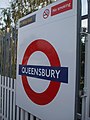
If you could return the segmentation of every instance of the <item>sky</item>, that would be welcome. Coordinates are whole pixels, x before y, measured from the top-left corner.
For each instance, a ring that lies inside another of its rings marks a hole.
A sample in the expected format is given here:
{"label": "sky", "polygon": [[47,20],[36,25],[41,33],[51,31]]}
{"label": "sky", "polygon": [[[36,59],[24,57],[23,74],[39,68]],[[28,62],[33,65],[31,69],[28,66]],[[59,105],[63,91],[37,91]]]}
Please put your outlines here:
{"label": "sky", "polygon": [[9,1],[11,0],[0,0],[0,8],[7,8],[5,7],[9,6]]}
{"label": "sky", "polygon": [[[87,13],[87,8],[88,10],[87,4],[87,0],[82,0],[82,15],[88,14]],[[82,23],[82,27],[87,27],[87,20],[83,20]]]}
{"label": "sky", "polygon": [[9,2],[11,1],[9,0],[0,0],[0,17],[1,15],[2,8],[6,8],[10,6]]}
{"label": "sky", "polygon": [[82,15],[88,14],[87,13],[87,0],[82,0]]}

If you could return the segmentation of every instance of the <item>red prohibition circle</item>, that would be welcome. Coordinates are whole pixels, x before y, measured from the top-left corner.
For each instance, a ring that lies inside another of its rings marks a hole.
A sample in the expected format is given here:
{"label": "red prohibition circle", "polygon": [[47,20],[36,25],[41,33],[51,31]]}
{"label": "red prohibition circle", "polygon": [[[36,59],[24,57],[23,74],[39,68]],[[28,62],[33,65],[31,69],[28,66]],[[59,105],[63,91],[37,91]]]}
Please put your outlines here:
{"label": "red prohibition circle", "polygon": [[[45,105],[50,103],[55,97],[60,87],[61,82],[60,84],[60,82],[50,81],[48,88],[43,92],[42,93],[38,93],[32,90],[29,84],[26,76],[20,76],[22,77],[22,81],[24,89],[27,95],[32,101],[33,102],[36,104],[41,105]],[[27,63],[31,55],[35,52],[40,51],[44,53],[47,57],[49,60],[51,66],[56,66],[54,67],[61,66],[60,63],[59,57],[58,57],[57,53],[52,45],[47,41],[42,39],[38,39],[38,40],[33,41],[27,48],[24,55],[22,62],[22,65],[27,65]]]}
{"label": "red prohibition circle", "polygon": [[46,9],[43,13],[43,17],[44,19],[48,18],[50,13],[49,9]]}

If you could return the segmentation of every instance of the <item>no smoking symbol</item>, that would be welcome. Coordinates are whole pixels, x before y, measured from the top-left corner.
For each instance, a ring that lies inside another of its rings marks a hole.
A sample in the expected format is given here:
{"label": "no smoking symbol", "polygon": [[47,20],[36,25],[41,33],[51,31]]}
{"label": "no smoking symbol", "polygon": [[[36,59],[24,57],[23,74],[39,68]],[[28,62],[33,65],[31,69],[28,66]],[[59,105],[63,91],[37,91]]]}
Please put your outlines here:
{"label": "no smoking symbol", "polygon": [[43,13],[43,17],[44,19],[48,18],[50,13],[49,9],[46,9]]}

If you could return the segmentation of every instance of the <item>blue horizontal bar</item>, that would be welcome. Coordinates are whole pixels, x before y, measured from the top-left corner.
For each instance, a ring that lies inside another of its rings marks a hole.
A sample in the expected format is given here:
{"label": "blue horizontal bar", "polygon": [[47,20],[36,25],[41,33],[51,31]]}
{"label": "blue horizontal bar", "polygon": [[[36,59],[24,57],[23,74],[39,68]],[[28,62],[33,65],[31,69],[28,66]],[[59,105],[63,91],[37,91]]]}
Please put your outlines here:
{"label": "blue horizontal bar", "polygon": [[19,65],[19,75],[20,75],[24,76],[22,75],[36,78],[39,78],[43,80],[46,80],[59,82],[68,83],[68,67],[58,67],[48,66],[44,66],[30,65]]}

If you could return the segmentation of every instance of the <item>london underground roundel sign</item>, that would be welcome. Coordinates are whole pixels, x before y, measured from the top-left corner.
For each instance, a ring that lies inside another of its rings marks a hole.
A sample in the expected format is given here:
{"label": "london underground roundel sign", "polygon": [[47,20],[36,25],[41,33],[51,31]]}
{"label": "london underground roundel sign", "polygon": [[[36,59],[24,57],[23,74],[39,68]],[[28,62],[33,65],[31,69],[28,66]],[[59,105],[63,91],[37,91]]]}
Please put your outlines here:
{"label": "london underground roundel sign", "polygon": [[[60,61],[58,57],[57,53],[54,48],[48,41],[40,39],[33,41],[27,48],[24,55],[22,62],[22,65],[27,65],[28,60],[29,60],[31,55],[35,52],[40,51],[44,53],[47,57],[49,60],[51,66],[55,66],[56,67],[61,66],[60,63]],[[55,97],[60,87],[60,82],[50,81],[50,83],[48,87],[45,91],[41,93],[37,93],[31,89],[31,88],[28,83],[27,77],[22,75],[22,81],[24,89],[28,97],[35,103],[39,105],[45,105],[51,102]],[[52,55],[50,51],[52,51],[53,54]]]}

